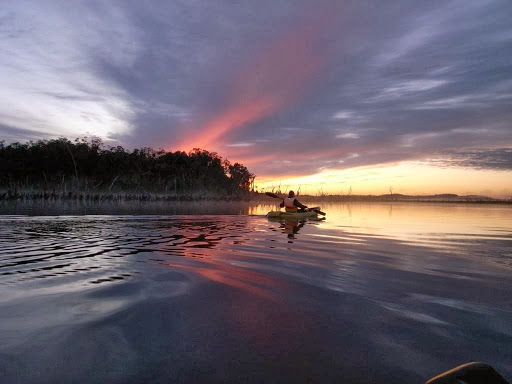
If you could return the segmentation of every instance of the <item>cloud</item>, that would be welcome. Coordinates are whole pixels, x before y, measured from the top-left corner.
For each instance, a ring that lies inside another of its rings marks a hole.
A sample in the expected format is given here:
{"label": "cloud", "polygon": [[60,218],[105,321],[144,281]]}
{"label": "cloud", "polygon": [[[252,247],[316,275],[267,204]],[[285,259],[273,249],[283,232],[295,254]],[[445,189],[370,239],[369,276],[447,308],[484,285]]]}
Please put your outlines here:
{"label": "cloud", "polygon": [[[69,136],[88,134],[101,136],[108,139],[110,135],[131,131],[130,120],[133,116],[133,111],[123,91],[95,74],[91,67],[88,44],[98,45],[103,39],[96,28],[87,29],[81,28],[58,7],[52,4],[32,4],[11,2],[0,17],[3,21],[0,31],[0,49],[3,53],[0,62],[0,76],[2,80],[0,91],[0,124],[38,132],[46,132],[46,136],[64,135]],[[122,56],[119,61],[126,62],[128,56]],[[80,15],[87,20],[87,13]]]}
{"label": "cloud", "polygon": [[264,45],[246,58],[246,62],[235,75],[228,86],[227,95],[222,106],[197,129],[186,132],[184,140],[176,145],[181,149],[190,149],[194,147],[210,147],[215,146],[231,131],[241,128],[245,125],[278,113],[300,100],[306,92],[310,91],[310,87],[315,77],[325,68],[327,59],[324,50],[318,47],[324,34],[328,29],[328,25],[334,21],[334,17],[328,17],[323,10],[316,20],[310,16],[296,23],[281,36],[276,37],[269,43]]}
{"label": "cloud", "polygon": [[427,164],[442,167],[455,167],[490,170],[501,171],[512,171],[512,148],[497,148],[499,149],[485,150],[479,150],[481,149],[461,151],[451,153],[447,153],[438,158],[430,159],[426,162]]}
{"label": "cloud", "polygon": [[448,81],[440,79],[415,79],[402,82],[396,83],[392,85],[385,88],[370,101],[377,101],[390,100],[397,99],[405,97],[409,97],[416,93],[424,92],[432,90],[443,85],[447,83]]}
{"label": "cloud", "polygon": [[171,149],[201,147],[250,166],[251,171],[261,176],[315,173],[324,168],[346,168],[403,161],[439,158],[452,153],[460,164],[462,154],[491,151],[512,148],[510,58],[512,54],[508,0],[415,2],[405,1],[368,3],[355,1],[304,1],[214,2],[203,0],[153,1],[148,4],[133,0],[102,2],[35,2],[7,0],[0,9],[0,138],[15,141],[64,135],[70,137],[94,134],[129,147],[151,146]]}
{"label": "cloud", "polygon": [[357,139],[361,136],[357,133],[353,132],[342,132],[338,134],[337,133],[336,138],[347,139]]}
{"label": "cloud", "polygon": [[17,142],[26,142],[32,140],[36,137],[45,137],[50,139],[57,138],[59,135],[48,135],[48,133],[44,131],[31,130],[20,128],[8,126],[9,125],[0,124],[0,131],[2,134],[0,137],[0,141],[5,141],[6,144]]}

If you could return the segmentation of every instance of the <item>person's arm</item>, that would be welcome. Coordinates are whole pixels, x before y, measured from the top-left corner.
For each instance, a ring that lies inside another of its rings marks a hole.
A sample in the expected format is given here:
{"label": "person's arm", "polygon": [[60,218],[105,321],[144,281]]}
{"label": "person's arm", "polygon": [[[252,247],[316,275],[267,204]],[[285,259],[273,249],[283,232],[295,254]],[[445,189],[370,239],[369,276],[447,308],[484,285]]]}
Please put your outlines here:
{"label": "person's arm", "polygon": [[280,203],[280,207],[283,208],[285,205],[284,200]]}
{"label": "person's arm", "polygon": [[308,207],[302,204],[296,199],[294,201],[294,205],[299,208],[305,209],[308,208]]}

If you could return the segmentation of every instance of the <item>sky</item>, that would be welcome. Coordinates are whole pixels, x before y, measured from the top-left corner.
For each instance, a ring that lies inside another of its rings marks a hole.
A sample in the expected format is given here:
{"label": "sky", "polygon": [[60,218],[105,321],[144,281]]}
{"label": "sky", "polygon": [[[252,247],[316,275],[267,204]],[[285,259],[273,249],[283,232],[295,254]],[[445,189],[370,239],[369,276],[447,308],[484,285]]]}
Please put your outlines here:
{"label": "sky", "polygon": [[390,192],[412,194],[435,193],[480,194],[512,198],[512,2],[508,0],[441,0],[423,1],[335,0],[304,1],[118,0],[107,1],[41,0],[3,0],[0,9],[0,139],[7,143],[61,137],[99,137],[108,145],[121,145],[129,149],[149,146],[173,151],[200,148],[214,152],[233,162],[241,162],[257,175],[256,184],[261,189],[300,189],[304,193],[384,194]]}

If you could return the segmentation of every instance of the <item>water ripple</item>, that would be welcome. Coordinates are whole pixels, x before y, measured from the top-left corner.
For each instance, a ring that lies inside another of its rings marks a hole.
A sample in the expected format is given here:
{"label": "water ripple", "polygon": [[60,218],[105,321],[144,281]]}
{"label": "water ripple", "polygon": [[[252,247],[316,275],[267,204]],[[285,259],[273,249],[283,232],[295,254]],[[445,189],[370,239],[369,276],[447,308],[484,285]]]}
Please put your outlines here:
{"label": "water ripple", "polygon": [[[450,225],[446,231],[436,225],[410,228],[407,220],[392,228],[337,221],[269,221],[265,217],[235,216],[84,216],[50,217],[0,216],[0,371],[10,369],[12,379],[22,372],[35,372],[33,382],[51,382],[65,371],[72,377],[82,364],[77,360],[41,377],[48,367],[53,367],[63,352],[101,365],[100,356],[115,356],[121,360],[104,364],[105,372],[123,372],[126,382],[132,376],[129,367],[141,367],[140,362],[148,362],[143,371],[164,373],[176,363],[176,355],[203,366],[206,358],[218,363],[244,361],[254,365],[255,350],[265,367],[268,361],[280,361],[292,355],[288,363],[294,373],[301,364],[316,358],[318,371],[326,373],[325,362],[338,355],[330,370],[346,363],[345,373],[370,361],[372,367],[384,361],[382,373],[398,366],[418,367],[417,361],[428,361],[436,369],[440,351],[457,344],[457,358],[467,359],[465,352],[485,351],[483,357],[504,365],[509,356],[503,354],[512,339],[511,264],[511,234],[506,214],[501,227],[488,225],[481,233],[475,224],[461,228]],[[2,357],[15,352],[19,362],[35,369],[16,368]],[[170,360],[163,371],[161,361],[164,356]],[[83,378],[91,373],[88,363]],[[197,348],[204,348],[199,360]]]}

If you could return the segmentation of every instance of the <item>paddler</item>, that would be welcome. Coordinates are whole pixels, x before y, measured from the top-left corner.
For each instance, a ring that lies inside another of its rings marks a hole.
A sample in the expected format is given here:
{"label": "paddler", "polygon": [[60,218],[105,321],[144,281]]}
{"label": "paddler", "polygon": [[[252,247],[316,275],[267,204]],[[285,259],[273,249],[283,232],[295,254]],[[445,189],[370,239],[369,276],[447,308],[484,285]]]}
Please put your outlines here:
{"label": "paddler", "polygon": [[280,205],[280,207],[284,207],[286,212],[305,212],[308,207],[302,204],[295,198],[295,194],[293,190],[289,191],[288,197],[283,200]]}

